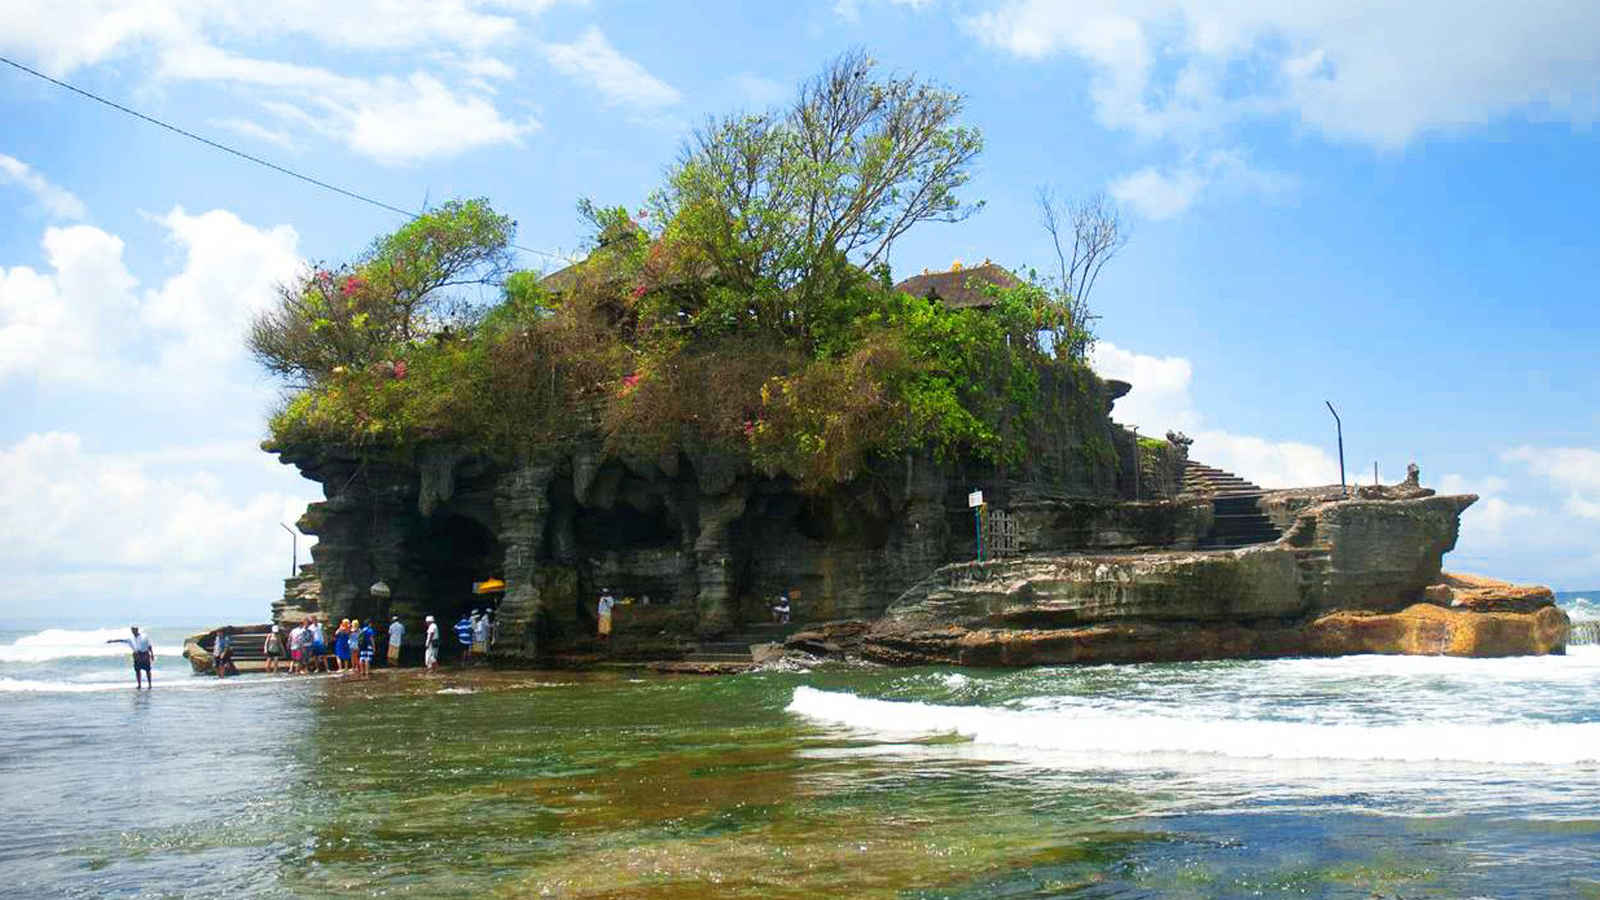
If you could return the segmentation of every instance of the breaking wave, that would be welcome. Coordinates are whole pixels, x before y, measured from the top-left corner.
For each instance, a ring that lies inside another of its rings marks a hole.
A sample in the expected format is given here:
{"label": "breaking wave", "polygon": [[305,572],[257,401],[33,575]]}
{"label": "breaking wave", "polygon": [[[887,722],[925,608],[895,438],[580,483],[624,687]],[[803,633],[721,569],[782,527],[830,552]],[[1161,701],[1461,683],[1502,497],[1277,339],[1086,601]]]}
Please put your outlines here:
{"label": "breaking wave", "polygon": [[[0,662],[23,663],[37,663],[70,658],[93,658],[127,656],[130,651],[127,644],[106,642],[129,637],[128,628],[109,628],[78,630],[52,628],[19,638],[8,644],[0,644]],[[159,646],[154,647],[157,657],[179,654],[181,649]]]}
{"label": "breaking wave", "polygon": [[943,705],[916,701],[882,700],[802,686],[795,689],[788,711],[815,721],[901,740],[956,735],[978,744],[1071,754],[1114,754],[1127,759],[1197,755],[1246,759],[1493,763],[1499,765],[1532,763],[1567,764],[1600,762],[1600,722],[1536,722],[1460,724],[1438,720],[1392,725],[1225,718],[1194,719],[1168,715],[1065,706],[1049,709]]}

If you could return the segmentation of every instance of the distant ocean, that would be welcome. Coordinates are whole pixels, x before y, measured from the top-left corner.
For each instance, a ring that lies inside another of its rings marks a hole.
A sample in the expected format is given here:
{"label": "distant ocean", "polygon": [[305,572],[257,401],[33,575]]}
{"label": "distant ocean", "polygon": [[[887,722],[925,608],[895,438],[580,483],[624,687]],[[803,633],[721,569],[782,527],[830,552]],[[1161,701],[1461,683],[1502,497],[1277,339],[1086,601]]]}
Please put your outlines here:
{"label": "distant ocean", "polygon": [[[627,672],[381,672],[368,682],[337,678],[195,677],[178,654],[183,636],[202,627],[155,623],[156,690],[134,692],[121,624],[70,623],[0,631],[0,775],[9,803],[0,823],[0,893],[18,896],[468,896],[533,894],[672,897],[769,896],[1593,896],[1600,892],[1600,645],[1573,646],[1565,657],[1488,660],[1389,656],[1014,670],[832,668],[715,678],[643,676]],[[1563,593],[1561,603],[1577,620],[1600,620],[1600,591]]]}

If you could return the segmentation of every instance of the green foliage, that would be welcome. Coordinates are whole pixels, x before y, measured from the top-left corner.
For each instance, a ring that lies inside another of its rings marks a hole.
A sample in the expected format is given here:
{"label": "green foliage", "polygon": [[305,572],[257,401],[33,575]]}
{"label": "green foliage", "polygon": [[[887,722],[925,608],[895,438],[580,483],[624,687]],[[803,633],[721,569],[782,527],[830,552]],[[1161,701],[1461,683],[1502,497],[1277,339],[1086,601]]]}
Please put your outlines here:
{"label": "green foliage", "polygon": [[515,224],[493,211],[483,199],[449,202],[381,238],[356,260],[336,268],[314,267],[279,288],[278,302],[252,319],[246,343],[255,359],[270,373],[303,386],[407,353],[411,342],[441,329],[468,325],[477,311],[472,297],[459,291],[470,286],[497,288],[509,265],[507,250]]}
{"label": "green foliage", "polygon": [[[896,292],[882,256],[896,237],[918,221],[959,219],[972,210],[954,197],[981,142],[975,131],[955,125],[961,97],[910,79],[872,79],[870,61],[855,54],[836,61],[785,112],[721,119],[703,129],[646,211],[580,201],[578,211],[590,230],[587,259],[549,277],[505,270],[511,223],[480,201],[453,202],[383,238],[342,269],[316,271],[284,288],[282,302],[253,327],[250,346],[267,369],[299,387],[270,422],[279,445],[325,442],[399,455],[432,440],[458,443],[507,460],[597,433],[617,452],[650,456],[712,448],[743,455],[757,468],[818,491],[860,475],[876,460],[911,451],[980,459],[1001,467],[1021,463],[1042,420],[1094,406],[1088,370],[1040,335],[1061,335],[1070,315],[1057,295],[1032,281],[992,293],[988,309],[956,309]],[[461,306],[461,287],[492,285],[497,303]]]}

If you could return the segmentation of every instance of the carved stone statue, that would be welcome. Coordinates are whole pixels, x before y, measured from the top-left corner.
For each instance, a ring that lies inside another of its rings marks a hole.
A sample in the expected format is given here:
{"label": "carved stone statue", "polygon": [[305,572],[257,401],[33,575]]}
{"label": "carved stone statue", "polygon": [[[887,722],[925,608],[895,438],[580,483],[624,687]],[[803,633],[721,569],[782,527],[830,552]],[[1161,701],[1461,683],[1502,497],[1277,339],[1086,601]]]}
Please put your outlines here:
{"label": "carved stone statue", "polygon": [[1404,484],[1409,487],[1420,487],[1420,470],[1418,466],[1415,462],[1410,462],[1407,467],[1407,476]]}

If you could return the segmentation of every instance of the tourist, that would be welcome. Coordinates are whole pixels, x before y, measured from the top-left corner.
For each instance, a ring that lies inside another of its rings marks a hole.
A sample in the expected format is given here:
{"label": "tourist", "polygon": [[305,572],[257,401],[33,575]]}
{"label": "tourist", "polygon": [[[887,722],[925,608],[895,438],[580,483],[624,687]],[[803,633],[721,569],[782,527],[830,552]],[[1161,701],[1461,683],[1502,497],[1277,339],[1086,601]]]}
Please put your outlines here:
{"label": "tourist", "polygon": [[352,619],[342,619],[335,633],[333,643],[333,653],[335,660],[335,669],[341,673],[351,667],[352,658],[350,640],[352,632]]}
{"label": "tourist", "polygon": [[491,624],[489,612],[485,610],[476,620],[473,633],[472,653],[480,657],[486,657],[490,643],[490,634]]}
{"label": "tourist", "polygon": [[306,628],[303,621],[289,631],[288,640],[290,655],[290,663],[289,670],[290,674],[299,674],[302,670]]}
{"label": "tourist", "polygon": [[391,667],[398,667],[405,628],[398,616],[393,616],[388,629],[387,664]]}
{"label": "tourist", "polygon": [[463,649],[462,656],[463,664],[470,663],[472,651],[472,637],[475,619],[478,611],[474,610],[469,618],[465,613],[454,626],[454,631]]}
{"label": "tourist", "polygon": [[788,624],[790,621],[791,610],[789,594],[786,590],[780,593],[777,598],[777,602],[772,608],[774,621],[780,624]]}
{"label": "tourist", "polygon": [[323,628],[319,619],[313,617],[308,627],[311,641],[309,663],[316,671],[327,671],[327,645],[324,638]]}
{"label": "tourist", "polygon": [[440,635],[436,621],[431,614],[425,617],[424,658],[425,668],[430,671],[435,670],[438,664],[439,644]]}
{"label": "tourist", "polygon": [[131,638],[110,639],[106,643],[124,643],[130,646],[132,653],[132,664],[136,679],[136,690],[142,688],[153,689],[153,673],[152,668],[154,656],[153,646],[148,637],[141,633],[139,626],[130,626]]}
{"label": "tourist", "polygon": [[285,656],[284,639],[281,628],[278,624],[273,624],[263,644],[263,649],[266,660],[266,673],[275,674],[278,670],[279,663]]}
{"label": "tourist", "polygon": [[376,633],[369,621],[365,626],[361,626],[355,637],[358,672],[361,678],[370,677],[370,668],[375,649]]}
{"label": "tourist", "polygon": [[214,671],[219,678],[225,677],[232,662],[232,644],[231,629],[225,626],[218,631],[214,638],[212,654],[213,658]]}
{"label": "tourist", "polygon": [[605,588],[597,604],[597,614],[598,618],[597,633],[601,640],[608,642],[612,631],[612,618],[615,601],[609,590]]}

